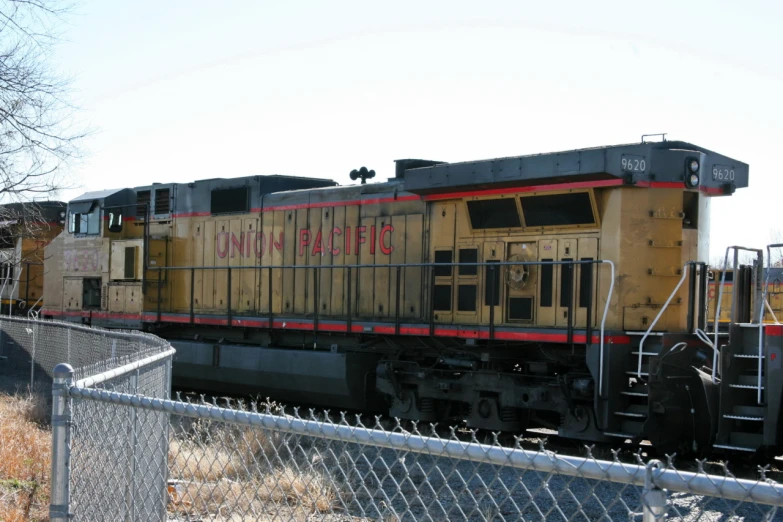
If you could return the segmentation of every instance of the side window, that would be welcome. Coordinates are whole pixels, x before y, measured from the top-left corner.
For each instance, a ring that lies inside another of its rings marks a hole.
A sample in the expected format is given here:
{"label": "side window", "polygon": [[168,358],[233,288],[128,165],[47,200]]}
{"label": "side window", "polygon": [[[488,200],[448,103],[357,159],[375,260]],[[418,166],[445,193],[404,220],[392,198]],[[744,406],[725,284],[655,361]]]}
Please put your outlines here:
{"label": "side window", "polygon": [[81,219],[80,214],[71,212],[69,216],[69,222],[68,229],[70,233],[80,233],[80,227]]}
{"label": "side window", "polygon": [[94,205],[91,211],[87,214],[82,214],[83,220],[83,227],[82,232],[90,235],[98,235],[100,232],[100,208],[98,205]]}
{"label": "side window", "polygon": [[123,216],[121,210],[116,210],[109,213],[109,231],[114,233],[121,232],[123,223],[122,220]]}
{"label": "side window", "polygon": [[77,234],[99,235],[101,223],[100,220],[100,208],[96,203],[90,207],[86,207],[89,211],[76,212],[72,211],[69,213],[68,226],[69,233]]}

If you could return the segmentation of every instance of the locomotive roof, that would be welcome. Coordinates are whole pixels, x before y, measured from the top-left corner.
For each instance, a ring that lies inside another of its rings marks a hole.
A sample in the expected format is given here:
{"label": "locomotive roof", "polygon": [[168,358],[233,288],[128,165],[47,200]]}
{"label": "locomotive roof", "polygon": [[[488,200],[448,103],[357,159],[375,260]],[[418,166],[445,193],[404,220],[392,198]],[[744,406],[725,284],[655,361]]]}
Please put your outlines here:
{"label": "locomotive roof", "polygon": [[416,193],[431,193],[445,190],[503,184],[509,185],[551,183],[620,179],[630,185],[657,182],[683,182],[690,172],[686,170],[692,160],[698,160],[699,186],[717,189],[725,193],[731,193],[734,189],[748,186],[748,174],[749,168],[747,164],[693,144],[680,141],[663,141],[595,147],[574,150],[453,163],[437,163],[404,169],[405,190]]}
{"label": "locomotive roof", "polygon": [[128,189],[121,188],[119,189],[109,189],[105,190],[88,192],[81,195],[71,200],[70,203],[78,202],[83,201],[88,201],[101,200],[116,194]]}
{"label": "locomotive roof", "polygon": [[20,202],[4,204],[0,205],[0,226],[15,223],[21,219],[26,219],[41,220],[49,222],[54,222],[58,220],[60,211],[65,210],[67,203],[59,201],[34,201],[30,202]]}

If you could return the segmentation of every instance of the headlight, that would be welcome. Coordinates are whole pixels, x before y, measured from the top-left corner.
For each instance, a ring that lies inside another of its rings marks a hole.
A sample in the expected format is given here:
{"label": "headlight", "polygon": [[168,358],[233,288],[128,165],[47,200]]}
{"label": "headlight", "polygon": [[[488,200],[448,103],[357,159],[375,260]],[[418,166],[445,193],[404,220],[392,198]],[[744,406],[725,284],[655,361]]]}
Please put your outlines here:
{"label": "headlight", "polygon": [[698,187],[700,179],[698,175],[696,174],[691,174],[686,177],[686,185],[691,188],[693,188]]}
{"label": "headlight", "polygon": [[700,165],[698,160],[692,159],[691,161],[690,159],[688,166],[689,168],[692,173],[696,173],[699,169]]}
{"label": "headlight", "polygon": [[64,211],[60,211],[59,213],[59,217],[61,218],[65,218],[66,214],[66,212]]}

